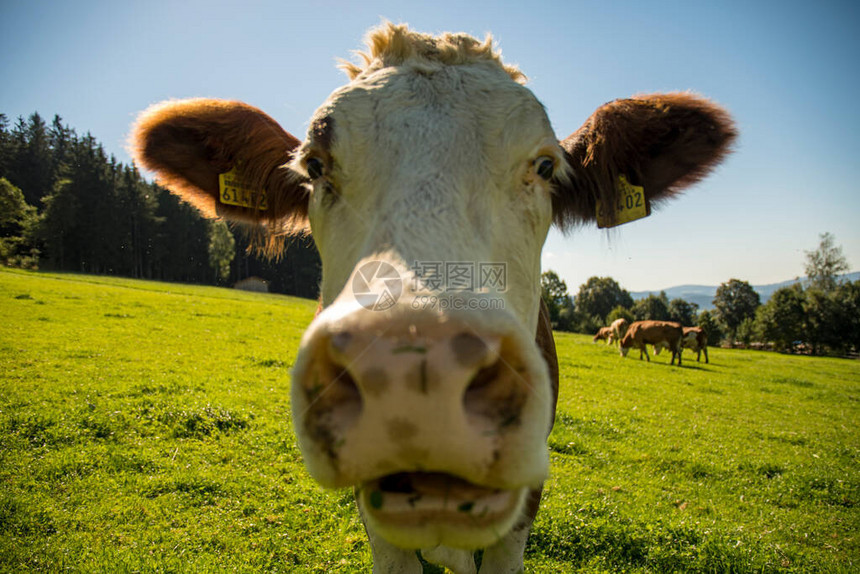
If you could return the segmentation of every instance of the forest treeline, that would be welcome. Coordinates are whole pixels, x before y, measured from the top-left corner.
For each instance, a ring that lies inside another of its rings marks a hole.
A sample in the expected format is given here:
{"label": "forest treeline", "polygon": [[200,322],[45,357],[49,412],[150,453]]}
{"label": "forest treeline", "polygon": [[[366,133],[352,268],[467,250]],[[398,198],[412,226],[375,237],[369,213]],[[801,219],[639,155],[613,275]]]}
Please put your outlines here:
{"label": "forest treeline", "polygon": [[541,279],[542,296],[549,309],[555,329],[590,334],[622,317],[630,322],[645,320],[676,321],[685,326],[701,326],[706,333],[709,345],[730,344],[788,352],[819,354],[856,355],[860,350],[860,281],[849,282],[840,278],[849,268],[847,260],[831,234],[823,233],[817,248],[807,252],[805,264],[806,280],[776,290],[763,305],[759,295],[747,281],[731,279],[719,286],[713,299],[714,311],[698,310],[698,305],[679,298],[669,300],[665,292],[636,300],[611,277],[590,277],[579,289],[576,295],[569,294],[565,282],[552,270],[544,272]]}
{"label": "forest treeline", "polygon": [[229,285],[253,275],[268,281],[270,291],[310,298],[317,297],[321,262],[310,238],[292,240],[276,262],[256,255],[249,247],[248,233],[238,226],[229,227],[224,222],[202,219],[195,210],[161,187],[145,180],[133,165],[120,164],[90,133],[80,136],[56,115],[49,126],[37,112],[12,124],[4,114],[0,114],[0,264],[63,271],[115,275],[167,281]]}

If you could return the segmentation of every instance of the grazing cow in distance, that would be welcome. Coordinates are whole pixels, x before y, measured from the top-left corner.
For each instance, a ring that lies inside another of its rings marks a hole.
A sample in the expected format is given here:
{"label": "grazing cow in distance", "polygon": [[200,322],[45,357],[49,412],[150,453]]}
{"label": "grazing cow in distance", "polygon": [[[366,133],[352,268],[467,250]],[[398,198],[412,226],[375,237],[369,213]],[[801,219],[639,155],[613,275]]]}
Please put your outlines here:
{"label": "grazing cow in distance", "polygon": [[627,331],[629,325],[628,321],[624,318],[619,318],[611,323],[610,328],[612,332],[612,336],[609,342],[616,343],[620,343]]}
{"label": "grazing cow in distance", "polygon": [[683,337],[683,330],[681,325],[675,322],[659,321],[638,321],[631,324],[621,342],[620,351],[622,356],[626,357],[630,349],[634,347],[640,349],[640,361],[643,354],[650,363],[646,345],[654,345],[656,354],[660,348],[665,347],[672,350],[672,358],[670,364],[674,364],[676,357],[681,367],[681,341]]}
{"label": "grazing cow in distance", "polygon": [[699,362],[702,352],[704,352],[706,363],[709,363],[707,344],[707,335],[701,327],[683,327],[683,336],[681,344],[682,348],[688,348],[697,353],[697,362]]}
{"label": "grazing cow in distance", "polygon": [[374,572],[417,574],[422,569],[418,554],[459,574],[475,573],[474,550],[483,549],[481,573],[521,572],[527,536],[538,507],[549,461],[546,439],[553,423],[558,389],[558,366],[547,309],[540,297],[541,250],[550,227],[597,221],[609,226],[629,220],[625,208],[647,216],[650,202],[667,200],[702,177],[723,158],[736,134],[728,113],[708,100],[688,93],[644,95],[603,104],[575,133],[559,141],[539,100],[524,86],[525,77],[517,68],[503,63],[490,38],[482,42],[462,34],[427,35],[388,23],[370,33],[362,63],[344,65],[350,82],[335,91],[312,117],[304,143],[293,137],[262,111],[241,102],[205,99],[171,101],[152,107],[139,118],[131,138],[137,163],[157,173],[158,180],[208,216],[247,222],[273,251],[285,235],[310,232],[322,259],[321,309],[304,335],[292,370],[291,401],[293,424],[309,473],[326,488],[353,488],[373,553]]}
{"label": "grazing cow in distance", "polygon": [[593,341],[595,343],[600,340],[605,340],[609,345],[612,341],[613,331],[611,327],[601,327],[595,335],[594,334]]}

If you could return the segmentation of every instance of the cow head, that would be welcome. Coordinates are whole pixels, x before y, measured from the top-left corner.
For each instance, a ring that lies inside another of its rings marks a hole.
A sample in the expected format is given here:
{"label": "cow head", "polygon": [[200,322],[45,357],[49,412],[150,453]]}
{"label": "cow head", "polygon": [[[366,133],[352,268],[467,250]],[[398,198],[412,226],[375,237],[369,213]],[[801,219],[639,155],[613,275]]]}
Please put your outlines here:
{"label": "cow head", "polygon": [[[159,174],[159,180],[210,216],[219,216],[265,226],[273,236],[310,230],[322,258],[321,310],[304,336],[293,371],[292,402],[295,429],[310,473],[326,487],[355,486],[369,526],[390,542],[409,549],[444,544],[468,548],[486,547],[505,534],[520,516],[529,489],[540,485],[549,472],[545,437],[551,425],[553,399],[546,365],[534,341],[540,306],[540,253],[550,226],[593,222],[598,204],[616,205],[619,175],[643,189],[648,202],[663,200],[704,175],[724,154],[735,133],[727,114],[709,101],[687,94],[649,95],[611,102],[599,108],[577,132],[559,142],[541,104],[525,86],[519,70],[502,64],[489,39],[482,43],[463,35],[426,36],[389,23],[371,33],[363,65],[345,65],[350,82],[334,92],[313,117],[302,144],[262,112],[242,103],[213,100],[172,101],[153,107],[139,118],[132,139],[136,161]],[[229,172],[247,192],[243,201],[223,197],[218,176]]]}

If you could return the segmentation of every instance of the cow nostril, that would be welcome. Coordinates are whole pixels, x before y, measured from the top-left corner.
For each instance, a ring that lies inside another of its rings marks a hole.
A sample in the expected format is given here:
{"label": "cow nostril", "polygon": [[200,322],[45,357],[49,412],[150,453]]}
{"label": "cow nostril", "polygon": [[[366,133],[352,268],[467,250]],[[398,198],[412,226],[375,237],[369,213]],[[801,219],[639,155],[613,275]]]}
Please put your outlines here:
{"label": "cow nostril", "polygon": [[337,374],[333,382],[337,385],[339,393],[345,396],[350,396],[359,400],[360,400],[360,393],[357,384],[347,368],[343,368]]}
{"label": "cow nostril", "polygon": [[492,402],[497,390],[499,375],[502,368],[501,360],[498,360],[491,365],[482,368],[472,377],[467,388],[466,388],[463,400],[463,405],[467,414],[472,418],[479,417],[484,417],[487,413],[487,408]]}
{"label": "cow nostril", "polygon": [[349,344],[349,336],[329,339],[329,350],[317,357],[314,376],[304,379],[308,402],[308,420],[325,419],[324,426],[345,428],[352,424],[362,409],[362,396],[355,378],[341,356],[331,350]]}
{"label": "cow nostril", "polygon": [[500,432],[511,426],[516,425],[519,420],[522,409],[526,401],[527,383],[519,369],[509,364],[515,357],[500,357],[490,365],[482,368],[473,376],[464,394],[463,406],[471,423],[486,432],[493,433]]}
{"label": "cow nostril", "polygon": [[501,361],[499,359],[491,365],[480,369],[471,380],[466,390],[467,402],[470,394],[474,395],[482,392],[495,381],[499,374],[501,367]]}

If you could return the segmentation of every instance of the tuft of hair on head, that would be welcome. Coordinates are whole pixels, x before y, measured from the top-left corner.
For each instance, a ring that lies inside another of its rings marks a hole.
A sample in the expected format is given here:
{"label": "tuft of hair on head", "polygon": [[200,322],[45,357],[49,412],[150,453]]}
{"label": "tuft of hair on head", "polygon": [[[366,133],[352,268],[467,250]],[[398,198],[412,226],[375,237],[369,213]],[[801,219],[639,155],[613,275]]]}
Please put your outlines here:
{"label": "tuft of hair on head", "polygon": [[367,51],[355,51],[361,62],[357,64],[352,62],[341,60],[339,66],[352,81],[360,76],[386,67],[399,66],[411,60],[429,62],[436,62],[447,65],[463,65],[482,61],[495,63],[519,84],[526,84],[527,78],[516,66],[505,64],[502,60],[500,50],[495,50],[492,35],[487,34],[484,40],[480,41],[467,34],[446,32],[437,36],[411,31],[407,24],[394,24],[385,20],[380,26],[369,31],[365,39]]}

